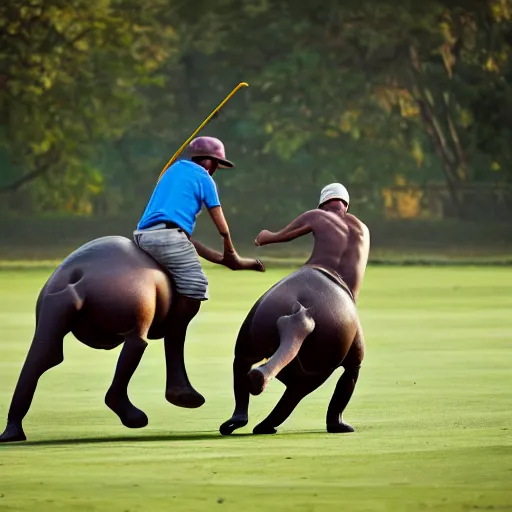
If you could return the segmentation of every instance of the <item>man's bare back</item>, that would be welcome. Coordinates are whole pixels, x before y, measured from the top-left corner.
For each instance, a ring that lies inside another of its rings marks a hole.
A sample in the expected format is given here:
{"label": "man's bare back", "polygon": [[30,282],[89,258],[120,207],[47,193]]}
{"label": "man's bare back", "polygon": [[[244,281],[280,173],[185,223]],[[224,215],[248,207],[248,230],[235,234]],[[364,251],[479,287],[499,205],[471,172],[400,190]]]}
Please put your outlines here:
{"label": "man's bare back", "polygon": [[260,233],[255,242],[258,246],[290,241],[312,232],[315,239],[313,252],[304,266],[317,266],[338,274],[349,287],[356,301],[360,290],[368,261],[370,242],[369,228],[356,217],[346,212],[348,204],[339,199],[332,199],[320,205],[318,209],[307,211],[298,217],[282,230],[276,233],[265,230]]}

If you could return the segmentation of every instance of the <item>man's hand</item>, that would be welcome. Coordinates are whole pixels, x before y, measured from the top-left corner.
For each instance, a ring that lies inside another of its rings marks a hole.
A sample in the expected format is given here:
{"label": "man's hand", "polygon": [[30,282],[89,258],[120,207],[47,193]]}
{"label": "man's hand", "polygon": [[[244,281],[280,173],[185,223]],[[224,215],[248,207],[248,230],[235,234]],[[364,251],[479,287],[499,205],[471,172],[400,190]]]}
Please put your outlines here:
{"label": "man's hand", "polygon": [[213,221],[224,241],[224,252],[220,264],[221,264],[232,270],[252,270],[264,272],[265,268],[261,261],[245,258],[240,258],[236,252],[233,245],[228,226],[221,207],[210,208],[209,212]]}
{"label": "man's hand", "polygon": [[260,272],[265,272],[265,267],[263,263],[262,263],[260,259],[251,259],[241,258],[242,269],[252,270]]}
{"label": "man's hand", "polygon": [[257,237],[255,241],[255,245],[258,246],[262,246],[268,244],[273,234],[270,231],[266,230],[262,230]]}
{"label": "man's hand", "polygon": [[224,254],[223,259],[221,263],[222,264],[231,270],[252,270],[260,272],[264,272],[265,268],[262,262],[258,259],[245,258],[241,258],[236,252],[228,252]]}
{"label": "man's hand", "polygon": [[262,272],[266,271],[262,262],[258,259],[240,258],[236,252],[232,252],[230,251],[224,254],[214,250],[197,241],[198,240],[191,239],[192,242],[199,256],[213,263],[225,266],[232,270],[252,270]]}

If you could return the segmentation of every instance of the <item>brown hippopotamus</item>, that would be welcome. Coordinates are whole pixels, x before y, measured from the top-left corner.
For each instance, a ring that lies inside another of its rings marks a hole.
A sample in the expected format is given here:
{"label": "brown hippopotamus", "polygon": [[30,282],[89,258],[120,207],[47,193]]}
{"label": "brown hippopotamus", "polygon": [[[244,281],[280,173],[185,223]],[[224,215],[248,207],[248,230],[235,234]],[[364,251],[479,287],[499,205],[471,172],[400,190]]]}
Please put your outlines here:
{"label": "brown hippopotamus", "polygon": [[[180,391],[193,389],[188,379],[184,363],[184,334],[179,340],[173,330],[172,311],[175,294],[172,278],[158,263],[131,240],[118,236],[98,238],[82,246],[66,258],[50,277],[42,289],[37,300],[35,334],[16,387],[8,414],[7,426],[0,438],[0,442],[22,441],[26,439],[22,424],[31,404],[38,381],[42,374],[63,361],[63,337],[70,332],[81,342],[95,349],[111,350],[123,343],[113,381],[105,397],[105,404],[118,415],[124,425],[130,428],[140,428],[147,425],[148,419],[145,413],[134,406],[129,400],[127,389],[129,382],[141,359],[149,339],[164,339],[167,377],[166,398],[173,404],[184,407],[198,407],[204,403],[204,398],[196,392],[201,399],[192,405],[180,402]],[[219,253],[193,241],[199,255],[212,262],[224,265],[233,270],[262,270],[262,262],[231,255],[229,262]]]}
{"label": "brown hippopotamus", "polygon": [[[318,208],[304,213],[278,233],[262,231],[256,240],[257,246],[288,241],[312,232],[315,239],[313,253],[305,265],[276,284],[257,301],[241,326],[236,343],[233,367],[235,404],[233,416],[219,427],[221,434],[228,435],[248,423],[249,395],[259,395],[275,376],[286,385],[286,391],[271,414],[252,431],[256,434],[272,434],[284,422],[303,398],[316,389],[341,365],[345,369],[338,382],[327,411],[326,424],[328,432],[354,432],[353,428],[342,421],[342,414],[354,391],[364,354],[364,340],[356,305],[369,254],[369,230],[359,219],[348,213],[349,196],[345,187],[336,183],[326,186],[322,191]],[[258,367],[252,367],[265,359],[266,363]]]}

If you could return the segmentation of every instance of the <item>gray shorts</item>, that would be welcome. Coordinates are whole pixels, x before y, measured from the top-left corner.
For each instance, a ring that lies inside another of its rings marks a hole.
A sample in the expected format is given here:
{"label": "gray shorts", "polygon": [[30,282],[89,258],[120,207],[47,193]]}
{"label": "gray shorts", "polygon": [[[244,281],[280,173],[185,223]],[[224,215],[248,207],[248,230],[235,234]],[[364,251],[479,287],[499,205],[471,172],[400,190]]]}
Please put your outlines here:
{"label": "gray shorts", "polygon": [[133,232],[135,244],[148,253],[163,266],[167,269],[171,276],[177,291],[181,295],[203,301],[209,299],[208,288],[208,281],[202,269],[198,255],[193,245],[184,232],[177,229],[159,229],[155,230],[138,230]]}

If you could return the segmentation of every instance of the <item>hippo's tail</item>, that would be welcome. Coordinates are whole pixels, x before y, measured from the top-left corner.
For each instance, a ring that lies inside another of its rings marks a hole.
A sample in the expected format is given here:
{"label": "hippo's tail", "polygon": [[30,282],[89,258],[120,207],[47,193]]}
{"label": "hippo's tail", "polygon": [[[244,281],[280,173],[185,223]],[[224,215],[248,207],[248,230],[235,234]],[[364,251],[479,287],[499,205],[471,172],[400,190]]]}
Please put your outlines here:
{"label": "hippo's tail", "polygon": [[277,321],[277,326],[280,338],[279,348],[268,360],[265,364],[251,370],[248,375],[250,386],[250,390],[253,395],[257,395],[261,393],[271,379],[275,377],[278,373],[296,357],[304,341],[308,335],[312,333],[315,327],[315,322],[309,310],[297,301],[292,308],[292,314],[280,317]]}
{"label": "hippo's tail", "polygon": [[282,316],[277,321],[277,325],[282,345],[282,339],[290,336],[295,337],[303,337],[304,339],[315,329],[315,322],[309,309],[304,307],[299,301],[296,301],[293,306],[291,315]]}

